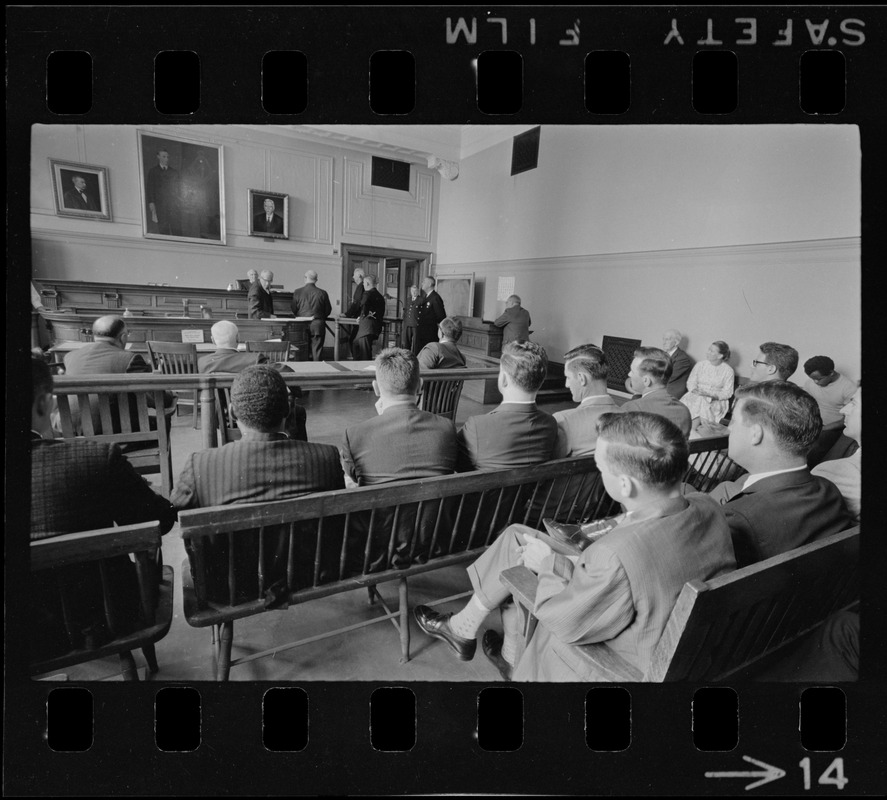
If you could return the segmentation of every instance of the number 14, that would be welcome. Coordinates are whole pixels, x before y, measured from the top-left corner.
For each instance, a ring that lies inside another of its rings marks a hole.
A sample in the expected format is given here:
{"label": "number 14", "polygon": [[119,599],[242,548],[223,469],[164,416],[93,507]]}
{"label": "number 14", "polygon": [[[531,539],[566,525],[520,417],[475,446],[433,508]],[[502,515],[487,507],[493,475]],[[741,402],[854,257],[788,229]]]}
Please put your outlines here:
{"label": "number 14", "polygon": [[[835,785],[840,791],[850,780],[844,777],[843,764],[843,758],[836,758],[832,762],[820,776],[817,782],[821,785]],[[809,756],[798,762],[804,773],[804,790],[811,790],[811,764]]]}

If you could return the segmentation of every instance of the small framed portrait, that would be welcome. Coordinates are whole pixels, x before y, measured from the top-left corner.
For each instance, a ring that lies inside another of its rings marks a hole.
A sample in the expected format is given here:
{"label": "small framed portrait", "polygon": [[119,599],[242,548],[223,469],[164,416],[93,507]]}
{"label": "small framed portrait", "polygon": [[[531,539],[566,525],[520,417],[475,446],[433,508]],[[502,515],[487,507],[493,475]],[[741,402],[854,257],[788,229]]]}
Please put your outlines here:
{"label": "small framed portrait", "polygon": [[289,206],[287,194],[248,189],[249,225],[249,235],[269,238],[288,239],[289,219]]}
{"label": "small framed portrait", "polygon": [[53,184],[56,211],[57,215],[111,221],[111,211],[108,174],[108,169],[104,167],[50,159],[50,166]]}
{"label": "small framed portrait", "polygon": [[225,214],[223,160],[223,147],[212,142],[167,135],[159,136],[152,132],[138,130],[139,171],[143,198],[142,205],[143,235],[147,238],[158,238],[225,245]]}

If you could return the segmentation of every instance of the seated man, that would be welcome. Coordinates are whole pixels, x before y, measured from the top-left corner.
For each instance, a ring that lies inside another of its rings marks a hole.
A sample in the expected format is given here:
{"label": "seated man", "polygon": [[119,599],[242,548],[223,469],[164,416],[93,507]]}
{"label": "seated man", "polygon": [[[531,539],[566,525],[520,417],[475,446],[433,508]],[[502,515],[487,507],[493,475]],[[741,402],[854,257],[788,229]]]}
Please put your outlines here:
{"label": "seated man", "polygon": [[737,562],[740,567],[754,563],[839,532],[850,526],[850,516],[838,489],[829,480],[811,475],[805,460],[822,427],[818,406],[813,398],[797,385],[784,380],[745,384],[736,391],[736,401],[729,430],[728,456],[749,472],[737,481],[721,483],[709,493],[723,508],[730,526]]}
{"label": "seated man", "polygon": [[[232,386],[231,399],[242,435],[241,439],[216,448],[195,452],[187,460],[171,496],[172,503],[179,509],[289,499],[313,492],[345,488],[338,452],[334,446],[290,439],[283,431],[290,406],[287,386],[279,372],[270,366],[261,365],[247,368],[238,374]],[[209,594],[227,602],[227,537],[215,537],[204,544],[209,564],[207,580]],[[246,597],[255,597],[258,543],[255,537],[246,537],[238,544],[242,556],[235,565],[239,590]],[[266,530],[265,567],[266,586],[282,577],[286,570],[286,532]],[[296,538],[300,548],[304,543],[305,556],[296,559],[297,575],[295,580],[302,585],[310,585],[313,571],[314,538],[310,536]],[[192,544],[186,541],[186,549],[193,560]]]}
{"label": "seated man", "polygon": [[[54,440],[50,420],[54,380],[43,358],[32,358],[31,518],[30,523],[30,540],[121,525],[158,520],[164,534],[172,528],[178,514],[169,501],[155,493],[121,453],[117,444],[98,443],[88,439]],[[64,614],[58,600],[47,587],[45,574],[39,573],[32,578],[31,599],[43,598],[35,610],[32,658],[50,657],[81,646],[99,646],[114,635],[139,627],[139,601],[135,567],[127,556],[118,556],[109,562],[106,577],[115,593],[127,596],[116,630],[112,630],[104,612],[101,588],[103,579],[97,563],[76,565],[64,568],[69,585],[70,603]]]}
{"label": "seated man", "polygon": [[565,386],[571,391],[573,401],[579,403],[578,407],[557,412],[553,415],[558,424],[559,436],[558,457],[588,456],[594,453],[597,437],[596,420],[605,413],[617,412],[619,409],[607,390],[607,377],[609,373],[609,366],[604,352],[595,345],[587,344],[572,349],[564,355]]}
{"label": "seated man", "polygon": [[203,373],[213,373],[217,372],[236,373],[246,368],[266,361],[266,357],[260,353],[238,352],[239,330],[233,322],[226,320],[221,320],[213,325],[211,329],[211,339],[217,350],[213,353],[198,357],[198,372]]}
{"label": "seated man", "polygon": [[[455,471],[457,452],[456,431],[449,419],[418,409],[417,402],[422,383],[417,360],[408,350],[392,348],[383,351],[376,357],[376,373],[373,388],[379,400],[376,404],[377,416],[346,429],[341,454],[348,486],[376,485],[397,481],[451,474]],[[409,561],[407,551],[416,516],[403,510],[398,525],[404,536],[399,535],[394,557],[395,563],[407,565]],[[426,503],[415,551],[426,556],[423,547],[429,543],[437,513],[437,503]],[[371,557],[371,569],[380,567],[385,561],[388,538],[385,528],[392,524],[391,520],[377,520],[374,530],[386,546],[376,550]]]}
{"label": "seated man", "polygon": [[535,397],[547,374],[547,355],[540,345],[529,342],[511,342],[503,347],[498,378],[498,387],[504,402],[487,414],[470,417],[459,432],[459,471],[482,470],[496,470],[542,463],[555,457],[558,437],[558,427],[554,417],[536,408]]}
{"label": "seated man", "polygon": [[[534,611],[540,625],[512,674],[515,680],[562,681],[601,680],[572,656],[572,645],[603,642],[642,672],[646,670],[684,583],[696,579],[707,580],[736,568],[729,533],[722,511],[704,494],[681,495],[681,479],[687,467],[688,445],[680,430],[662,416],[637,412],[602,415],[597,423],[598,436],[595,456],[607,493],[626,508],[614,528],[575,557],[554,553],[529,527],[512,524],[468,570],[475,593],[458,614],[440,614],[423,605],[413,612],[422,630],[447,642],[462,661],[474,658],[477,632],[488,614],[508,600],[510,594],[498,577],[503,569],[524,564],[539,575]],[[504,640],[489,629],[483,637],[483,650],[507,680],[511,674],[517,642],[516,613],[503,614]]]}
{"label": "seated man", "polygon": [[423,370],[458,368],[466,367],[465,358],[459,350],[456,343],[462,334],[462,322],[447,316],[438,326],[438,335],[439,341],[427,344],[418,354],[418,363]]}
{"label": "seated man", "polygon": [[683,397],[687,390],[687,382],[693,364],[689,356],[680,346],[683,335],[678,329],[669,329],[662,333],[662,350],[668,354],[672,362],[672,373],[666,387],[669,393],[677,399]]}
{"label": "seated man", "polygon": [[823,425],[823,430],[808,457],[808,465],[812,468],[821,462],[828,451],[838,441],[844,426],[844,420],[841,411],[850,401],[857,388],[855,383],[835,370],[833,360],[826,356],[815,356],[805,362],[804,371],[808,378],[802,386],[819,404]]}
{"label": "seated man", "polygon": [[658,348],[643,347],[636,350],[631,364],[627,383],[631,386],[633,393],[642,395],[621,405],[621,411],[643,411],[664,416],[678,426],[686,438],[690,436],[692,424],[690,410],[667,391],[667,385],[672,373],[673,365],[666,352]]}
{"label": "seated man", "polygon": [[760,345],[757,357],[753,360],[749,378],[751,382],[785,381],[796,371],[799,359],[797,350],[791,346],[774,342],[766,342]]}
{"label": "seated man", "polygon": [[844,435],[858,442],[860,446],[850,457],[822,462],[811,471],[812,475],[828,479],[837,487],[844,499],[854,523],[860,523],[861,516],[861,385],[851,399],[841,410],[844,416]]}

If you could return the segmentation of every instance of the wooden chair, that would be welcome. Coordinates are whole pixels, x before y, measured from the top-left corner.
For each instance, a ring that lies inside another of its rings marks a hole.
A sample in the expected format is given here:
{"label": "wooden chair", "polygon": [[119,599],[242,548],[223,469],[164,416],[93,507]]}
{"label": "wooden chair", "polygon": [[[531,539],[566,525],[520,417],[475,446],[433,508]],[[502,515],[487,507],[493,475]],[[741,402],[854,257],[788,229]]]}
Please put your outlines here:
{"label": "wooden chair", "polygon": [[[148,341],[147,345],[151,363],[155,372],[178,375],[185,374],[198,374],[197,346],[192,343],[181,343],[154,341]],[[193,425],[196,430],[198,426],[199,400],[199,391],[195,390],[191,394],[190,402],[193,407]]]}
{"label": "wooden chair", "polygon": [[216,427],[218,446],[221,447],[230,442],[240,440],[241,434],[231,402],[231,387],[219,387],[215,389],[216,395]]}
{"label": "wooden chair", "polygon": [[[707,581],[695,580],[684,585],[645,674],[604,644],[570,645],[554,640],[554,648],[567,648],[604,680],[620,682],[655,682],[687,680],[701,683],[753,678],[755,671],[773,661],[788,646],[812,631],[834,614],[854,607],[859,601],[859,526]],[[523,566],[503,570],[499,579],[510,588],[524,618],[525,645],[535,631],[536,621],[532,614],[539,578]]]}
{"label": "wooden chair", "polygon": [[[155,521],[58,536],[32,541],[30,547],[32,577],[39,574],[41,599],[58,599],[63,618],[67,621],[73,600],[69,584],[72,574],[68,567],[96,563],[104,613],[104,624],[112,639],[91,647],[86,643],[65,653],[30,661],[30,675],[36,675],[118,654],[124,680],[139,680],[136,665],[131,650],[141,648],[150,672],[155,674],[159,670],[154,645],[168,633],[172,621],[174,572],[171,566],[163,566],[159,588],[156,581],[156,566],[148,555],[156,551],[161,535],[159,523]],[[128,625],[123,620],[126,604],[108,576],[111,569],[111,560],[133,553],[135,560],[135,571],[138,587],[138,622]]]}
{"label": "wooden chair", "polygon": [[270,362],[274,363],[290,361],[290,343],[287,341],[246,341],[246,352],[263,353]]}
{"label": "wooden chair", "polygon": [[419,407],[423,410],[451,419],[455,423],[456,413],[463,386],[463,380],[427,380],[423,384]]}

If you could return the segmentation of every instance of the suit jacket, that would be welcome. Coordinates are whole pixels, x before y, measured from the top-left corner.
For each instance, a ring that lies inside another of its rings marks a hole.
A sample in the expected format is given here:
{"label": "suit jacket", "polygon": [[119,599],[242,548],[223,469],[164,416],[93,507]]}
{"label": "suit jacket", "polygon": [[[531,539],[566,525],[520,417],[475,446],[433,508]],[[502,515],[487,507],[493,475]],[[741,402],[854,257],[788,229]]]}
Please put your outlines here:
{"label": "suit jacket", "polygon": [[426,345],[419,353],[417,357],[421,368],[425,370],[457,368],[464,368],[466,364],[465,359],[454,342],[435,342]]}
{"label": "suit jacket", "polygon": [[385,312],[385,300],[376,288],[364,292],[361,305],[358,330],[356,336],[358,338],[366,336],[378,336],[382,331]]}
{"label": "suit jacket", "polygon": [[411,296],[407,302],[403,314],[403,322],[405,327],[418,327],[419,311],[422,305],[426,300],[426,295],[421,290],[418,295],[414,300]]}
{"label": "suit jacket", "polygon": [[425,297],[424,303],[419,306],[418,313],[418,326],[423,335],[430,332],[436,340],[437,332],[437,326],[446,316],[443,300],[437,292],[433,290]]}
{"label": "suit jacket", "polygon": [[504,311],[493,323],[497,327],[503,328],[503,345],[511,341],[529,339],[529,328],[531,324],[531,320],[529,312],[524,308],[517,306],[512,306]]}
{"label": "suit jacket", "polygon": [[283,219],[279,214],[273,213],[271,222],[267,222],[267,215],[264,213],[254,215],[253,231],[256,233],[263,233],[284,234],[284,226]]}
{"label": "suit jacket", "polygon": [[687,353],[678,347],[671,357],[673,371],[666,388],[669,394],[678,399],[684,396],[687,390],[687,382],[693,363]]}
{"label": "suit jacket", "polygon": [[[163,534],[173,526],[177,515],[169,501],[154,492],[121,453],[119,446],[87,440],[62,441],[36,439],[31,444],[31,540],[42,539],[70,533],[148,521],[159,520]],[[34,615],[32,658],[45,658],[82,646],[87,637],[98,645],[117,634],[135,629],[140,623],[138,588],[133,564],[126,555],[110,559],[107,570],[112,589],[121,600],[120,617],[114,629],[105,618],[101,590],[101,578],[98,563],[73,565],[53,570],[55,579],[45,573],[36,573],[31,577],[30,610]],[[51,586],[60,576],[68,583],[69,606],[66,623],[59,600]]]}
{"label": "suit jacket", "polygon": [[[223,446],[193,453],[187,460],[171,496],[171,501],[178,509],[197,508],[218,505],[265,502],[293,498],[314,492],[344,488],[344,480],[338,452],[334,446],[293,440],[282,435],[270,441],[236,441]],[[228,537],[207,537],[203,545],[207,563],[208,597],[228,603]],[[257,594],[258,535],[238,537],[236,545],[235,575],[238,600],[255,599]],[[269,526],[265,531],[265,586],[285,578],[289,526]],[[315,527],[308,524],[296,536],[295,586],[306,586],[312,584],[315,541]],[[189,539],[185,545],[193,567],[193,545]],[[332,541],[329,552],[337,549]]]}
{"label": "suit jacket", "polygon": [[496,470],[541,463],[551,460],[555,454],[558,437],[558,424],[552,416],[538,409],[535,404],[508,403],[504,402],[487,414],[470,417],[459,432],[459,471],[480,470]]}
{"label": "suit jacket", "polygon": [[313,317],[319,320],[325,320],[332,314],[332,308],[328,294],[325,290],[320,289],[313,284],[307,284],[293,292],[292,307],[294,316]]}
{"label": "suit jacket", "polygon": [[599,417],[605,413],[616,412],[620,410],[611,396],[603,395],[586,398],[576,408],[559,411],[553,415],[558,424],[560,443],[557,457],[574,457],[594,454],[597,438],[596,423]]}
{"label": "suit jacket", "polygon": [[664,388],[660,388],[647,393],[641,397],[624,403],[620,408],[621,412],[636,411],[641,411],[660,415],[665,417],[678,426],[686,438],[688,438],[692,427],[691,414],[688,408],[673,396]]}
{"label": "suit jacket", "polygon": [[736,568],[727,520],[708,496],[697,494],[664,500],[638,510],[625,522],[583,551],[575,568],[565,556],[555,554],[545,559],[540,572],[534,612],[540,623],[512,675],[516,681],[589,681],[604,679],[578,660],[575,645],[602,642],[642,672],[649,668],[652,656],[684,584],[694,579],[709,580]]}
{"label": "suit jacket", "polygon": [[851,517],[837,488],[827,479],[814,476],[806,469],[779,474],[757,481],[745,491],[744,485],[749,475],[737,481],[721,483],[710,492],[710,496],[723,506],[731,531],[737,562],[740,567],[780,554],[846,529],[852,524]]}
{"label": "suit jacket", "polygon": [[248,293],[248,300],[249,318],[254,319],[261,319],[270,316],[274,314],[273,301],[271,294],[264,289],[259,281],[255,281],[250,287]]}
{"label": "suit jacket", "polygon": [[214,353],[202,356],[198,360],[198,372],[203,373],[213,373],[217,372],[230,373],[238,373],[251,366],[266,363],[267,359],[264,354],[243,352],[228,348],[218,348]]}
{"label": "suit jacket", "polygon": [[99,208],[92,193],[87,193],[85,201],[81,194],[75,189],[70,189],[64,193],[64,203],[65,207],[74,209],[83,210],[99,211]]}
{"label": "suit jacket", "polygon": [[79,349],[71,351],[65,357],[64,361],[66,374],[71,375],[138,373],[151,372],[151,368],[141,355],[132,351],[123,349],[104,341],[94,341]]}
{"label": "suit jacket", "polygon": [[[455,471],[457,456],[456,431],[450,420],[419,409],[414,405],[403,404],[386,408],[382,414],[346,429],[342,449],[342,459],[345,470],[361,485],[370,485],[450,474]],[[372,572],[392,567],[406,567],[413,561],[426,560],[440,510],[440,530],[450,531],[448,506],[441,510],[439,501],[424,502],[420,511],[418,504],[402,506],[398,514],[396,531],[393,510],[378,509],[372,524],[372,540],[367,569]],[[348,552],[351,556],[348,569],[352,573],[362,572],[370,519],[368,512],[354,521],[354,529],[350,532]],[[393,531],[394,544],[390,565],[388,558],[388,546]]]}
{"label": "suit jacket", "polygon": [[362,283],[355,286],[350,304],[345,312],[345,316],[349,318],[357,318],[360,314],[365,288]]}

